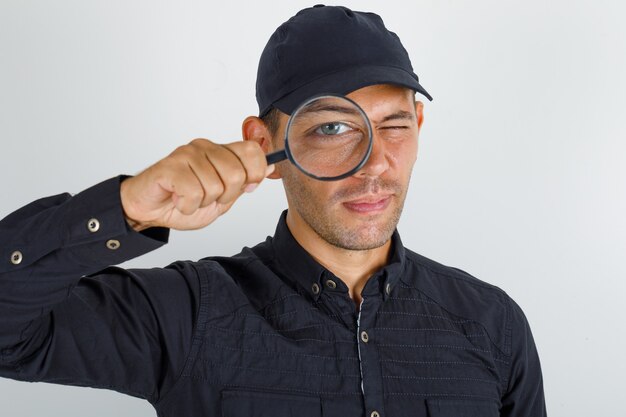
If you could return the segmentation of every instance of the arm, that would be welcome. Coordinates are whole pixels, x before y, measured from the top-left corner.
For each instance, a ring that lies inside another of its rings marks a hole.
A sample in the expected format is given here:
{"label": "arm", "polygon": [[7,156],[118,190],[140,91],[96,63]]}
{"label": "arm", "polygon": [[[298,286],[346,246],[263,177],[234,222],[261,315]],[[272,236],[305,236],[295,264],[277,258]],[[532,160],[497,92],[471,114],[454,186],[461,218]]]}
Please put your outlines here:
{"label": "arm", "polygon": [[543,387],[542,373],[538,354],[528,322],[522,310],[515,302],[511,299],[511,314],[510,323],[512,350],[509,379],[507,392],[503,395],[501,413],[501,417],[543,417],[547,416]]}
{"label": "arm", "polygon": [[197,139],[171,153],[136,176],[128,178],[112,178],[73,196],[62,194],[38,200],[9,215],[0,224],[0,375],[30,381],[43,381],[108,388],[147,399],[154,403],[163,397],[174,384],[182,370],[190,346],[199,297],[198,278],[192,263],[179,262],[162,269],[128,270],[114,267],[103,269],[155,249],[167,242],[169,229],[190,230],[204,227],[226,212],[243,193],[272,173],[260,144],[251,141],[219,145],[204,139]]}
{"label": "arm", "polygon": [[[139,233],[130,228],[125,220],[120,199],[120,176],[103,182],[72,197],[66,193],[38,200],[16,211],[0,221],[0,329],[0,375],[25,381],[40,381],[108,388],[155,401],[162,391],[172,384],[182,366],[190,342],[198,291],[195,273],[182,263],[173,264],[164,269],[128,270],[113,267],[104,269],[160,247],[168,241],[169,228],[151,228]],[[18,250],[22,260],[18,264],[12,255]],[[99,227],[93,227],[92,219],[96,219]]]}

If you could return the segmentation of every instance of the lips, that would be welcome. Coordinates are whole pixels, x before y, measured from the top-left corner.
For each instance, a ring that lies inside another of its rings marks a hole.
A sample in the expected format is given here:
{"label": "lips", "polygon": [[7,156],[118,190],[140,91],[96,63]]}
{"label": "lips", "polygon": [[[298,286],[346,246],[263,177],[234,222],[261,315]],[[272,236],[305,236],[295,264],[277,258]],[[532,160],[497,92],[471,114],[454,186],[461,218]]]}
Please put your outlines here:
{"label": "lips", "polygon": [[353,212],[363,214],[373,214],[385,210],[389,204],[391,200],[391,195],[380,195],[378,196],[369,196],[346,202],[343,203],[344,207]]}

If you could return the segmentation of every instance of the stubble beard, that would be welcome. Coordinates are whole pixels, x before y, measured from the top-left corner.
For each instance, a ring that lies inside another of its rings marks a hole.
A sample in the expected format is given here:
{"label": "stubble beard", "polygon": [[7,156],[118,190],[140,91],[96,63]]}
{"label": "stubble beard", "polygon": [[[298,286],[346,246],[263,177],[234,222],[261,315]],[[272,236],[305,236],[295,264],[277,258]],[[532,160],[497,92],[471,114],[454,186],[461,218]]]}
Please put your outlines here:
{"label": "stubble beard", "polygon": [[[387,243],[393,234],[400,219],[405,200],[410,176],[404,187],[399,181],[385,180],[380,178],[370,179],[364,179],[356,185],[339,190],[330,199],[326,204],[318,200],[312,190],[307,187],[305,182],[290,173],[283,173],[283,183],[286,191],[290,197],[291,204],[303,220],[318,236],[331,245],[345,250],[360,251],[375,249]],[[351,226],[343,223],[339,218],[329,211],[328,207],[335,207],[336,203],[359,197],[366,193],[379,193],[377,192],[393,193],[392,200],[391,213],[383,215],[373,215],[360,221],[360,226]]]}

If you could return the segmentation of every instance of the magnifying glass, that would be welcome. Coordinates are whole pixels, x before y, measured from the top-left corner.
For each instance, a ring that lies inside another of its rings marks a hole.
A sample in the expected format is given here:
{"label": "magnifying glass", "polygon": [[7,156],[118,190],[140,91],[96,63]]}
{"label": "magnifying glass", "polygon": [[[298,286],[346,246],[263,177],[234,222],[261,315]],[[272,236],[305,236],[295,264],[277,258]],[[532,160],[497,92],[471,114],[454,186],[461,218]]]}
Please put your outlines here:
{"label": "magnifying glass", "polygon": [[326,94],[310,98],[300,105],[289,118],[285,134],[285,149],[266,155],[267,164],[272,164],[287,159],[308,176],[323,181],[338,180],[352,175],[363,167],[370,155],[372,148],[372,131],[370,122],[365,113],[354,101],[344,96]]}

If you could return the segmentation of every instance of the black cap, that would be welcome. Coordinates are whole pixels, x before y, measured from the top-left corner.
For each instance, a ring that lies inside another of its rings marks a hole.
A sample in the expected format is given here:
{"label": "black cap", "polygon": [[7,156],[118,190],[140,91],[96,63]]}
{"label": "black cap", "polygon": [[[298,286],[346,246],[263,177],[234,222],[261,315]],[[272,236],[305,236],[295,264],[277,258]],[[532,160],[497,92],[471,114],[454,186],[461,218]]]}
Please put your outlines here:
{"label": "black cap", "polygon": [[291,114],[300,103],[316,94],[327,93],[346,94],[363,87],[378,84],[392,84],[406,87],[422,94],[432,101],[432,98],[419,83],[418,76],[414,73],[408,54],[395,33],[388,31],[379,15],[373,13],[353,11],[345,7],[317,5],[300,11],[277,29],[270,38],[260,58],[256,87],[256,95],[261,118],[274,106],[286,114]]}

